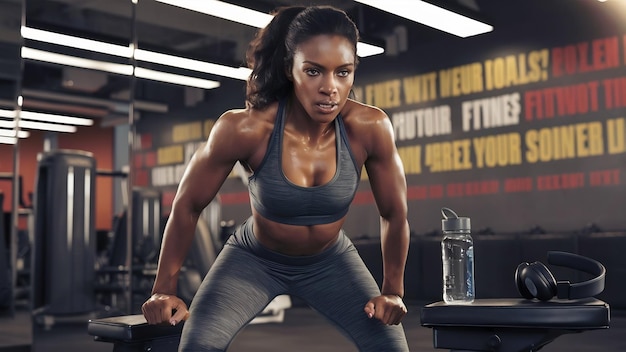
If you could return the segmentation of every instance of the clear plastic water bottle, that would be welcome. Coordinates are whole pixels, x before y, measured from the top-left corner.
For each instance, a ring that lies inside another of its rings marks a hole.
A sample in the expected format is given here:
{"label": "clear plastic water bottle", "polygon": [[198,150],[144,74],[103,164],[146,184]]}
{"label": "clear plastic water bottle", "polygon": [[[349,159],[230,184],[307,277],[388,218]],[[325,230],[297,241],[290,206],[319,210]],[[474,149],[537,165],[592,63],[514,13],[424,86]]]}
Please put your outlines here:
{"label": "clear plastic water bottle", "polygon": [[469,304],[473,302],[475,297],[474,276],[474,253],[473,240],[471,236],[471,229],[470,218],[466,217],[459,217],[453,210],[444,207],[441,211],[443,216],[442,223],[443,238],[441,244],[442,252],[443,274],[443,300],[448,304]]}

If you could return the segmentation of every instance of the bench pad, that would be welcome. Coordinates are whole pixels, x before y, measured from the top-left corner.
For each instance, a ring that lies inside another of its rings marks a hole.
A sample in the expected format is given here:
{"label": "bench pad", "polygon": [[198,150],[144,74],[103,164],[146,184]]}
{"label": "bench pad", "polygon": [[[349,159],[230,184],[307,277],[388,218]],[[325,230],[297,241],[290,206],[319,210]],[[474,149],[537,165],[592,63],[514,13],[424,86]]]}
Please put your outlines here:
{"label": "bench pad", "polygon": [[512,299],[478,299],[468,305],[449,305],[443,302],[437,302],[424,306],[421,311],[421,324],[426,327],[445,326],[486,327],[541,328],[551,329],[582,330],[608,328],[610,319],[609,304],[594,298],[588,298],[573,300],[554,300],[543,302],[532,300],[510,298]]}
{"label": "bench pad", "polygon": [[142,314],[133,315],[119,316],[90,320],[88,324],[88,334],[95,336],[97,340],[110,341],[136,342],[176,336],[180,335],[184,324],[180,323],[175,326],[165,324],[161,325],[149,325]]}

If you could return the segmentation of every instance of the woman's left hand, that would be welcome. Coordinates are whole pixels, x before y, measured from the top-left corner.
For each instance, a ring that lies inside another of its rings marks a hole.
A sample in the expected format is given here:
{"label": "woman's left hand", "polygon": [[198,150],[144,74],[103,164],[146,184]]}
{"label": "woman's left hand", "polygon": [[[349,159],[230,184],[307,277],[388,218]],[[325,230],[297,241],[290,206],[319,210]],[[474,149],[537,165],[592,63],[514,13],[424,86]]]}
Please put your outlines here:
{"label": "woman's left hand", "polygon": [[394,295],[381,295],[371,299],[364,307],[365,312],[369,318],[375,318],[388,325],[396,325],[400,323],[402,319],[407,313],[407,309],[401,297]]}

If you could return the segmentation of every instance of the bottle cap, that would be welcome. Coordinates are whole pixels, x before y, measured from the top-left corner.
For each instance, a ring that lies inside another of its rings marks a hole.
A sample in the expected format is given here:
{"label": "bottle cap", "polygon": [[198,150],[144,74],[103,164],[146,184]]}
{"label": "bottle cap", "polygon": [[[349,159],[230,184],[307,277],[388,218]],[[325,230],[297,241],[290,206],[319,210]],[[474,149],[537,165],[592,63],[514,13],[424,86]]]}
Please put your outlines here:
{"label": "bottle cap", "polygon": [[460,217],[452,210],[448,208],[444,207],[441,210],[442,216],[443,214],[444,219],[442,219],[442,230],[447,232],[452,231],[466,231],[471,230],[471,223],[469,217]]}

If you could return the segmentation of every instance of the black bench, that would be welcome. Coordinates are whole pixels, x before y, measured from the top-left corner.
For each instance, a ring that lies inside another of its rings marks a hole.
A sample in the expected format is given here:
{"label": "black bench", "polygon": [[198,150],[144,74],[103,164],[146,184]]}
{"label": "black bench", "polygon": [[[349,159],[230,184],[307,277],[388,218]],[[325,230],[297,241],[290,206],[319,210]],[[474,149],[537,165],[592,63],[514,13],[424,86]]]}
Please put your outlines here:
{"label": "black bench", "polygon": [[[93,335],[95,341],[114,343],[113,352],[173,352],[177,351],[184,322],[171,326],[166,324],[162,325],[149,325],[142,314],[102,318],[89,320],[88,325],[88,334]],[[285,310],[292,305],[290,295],[279,295],[272,300],[259,315],[249,323],[254,324],[274,322],[283,322]]]}
{"label": "black bench", "polygon": [[167,325],[149,325],[142,314],[136,315],[129,315],[89,320],[88,325],[88,334],[93,335],[95,341],[113,343],[113,352],[173,352],[177,351],[180,339],[183,323],[180,323],[175,326]]}
{"label": "black bench", "polygon": [[468,305],[449,305],[443,302],[437,302],[424,306],[421,311],[421,326],[433,328],[434,348],[456,351],[477,351],[522,352],[536,351],[563,334],[574,333],[597,329],[605,329],[609,327],[610,315],[609,304],[594,298],[586,298],[574,300],[553,300],[542,302],[533,300],[510,298],[512,299],[478,299]]}

